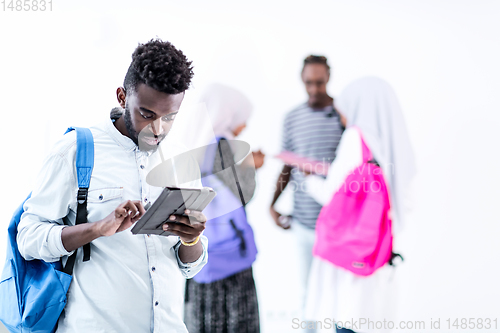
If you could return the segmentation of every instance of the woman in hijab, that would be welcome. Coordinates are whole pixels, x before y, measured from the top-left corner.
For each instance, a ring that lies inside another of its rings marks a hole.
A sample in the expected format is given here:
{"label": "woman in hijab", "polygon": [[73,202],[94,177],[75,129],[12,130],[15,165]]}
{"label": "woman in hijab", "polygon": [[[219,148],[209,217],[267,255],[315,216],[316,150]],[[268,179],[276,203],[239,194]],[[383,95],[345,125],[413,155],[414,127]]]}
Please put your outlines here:
{"label": "woman in hijab", "polygon": [[[306,179],[307,190],[316,201],[324,206],[329,203],[335,193],[341,189],[346,178],[354,169],[362,164],[362,138],[381,168],[389,190],[393,231],[400,230],[405,218],[405,199],[415,172],[415,161],[401,110],[396,96],[390,85],[383,80],[375,77],[366,77],[357,80],[347,86],[336,102],[336,107],[343,117],[346,129],[339,144],[335,161],[331,164],[326,179],[311,174]],[[308,320],[322,320],[333,317],[337,323],[341,322],[345,328],[338,327],[336,332],[388,332],[390,327],[373,324],[378,321],[382,322],[387,319],[394,313],[395,303],[392,295],[395,288],[393,281],[394,267],[387,264],[368,276],[360,276],[315,256],[312,265],[308,287],[308,297],[306,307],[306,316]],[[363,318],[367,321],[363,326],[360,322]],[[368,326],[368,320],[373,322]]]}
{"label": "woman in hijab", "polygon": [[[215,333],[232,333],[259,332],[260,328],[257,297],[251,264],[255,258],[256,250],[251,227],[247,222],[244,206],[253,196],[255,189],[255,170],[263,166],[264,156],[260,151],[254,152],[240,164],[235,164],[235,159],[239,145],[233,140],[245,127],[252,110],[252,105],[242,93],[232,88],[218,84],[211,84],[199,100],[206,106],[217,143],[216,145],[208,145],[202,170],[208,165],[208,170],[202,179],[205,186],[213,186],[218,194],[209,206],[212,211],[208,213],[205,234],[209,240],[209,262],[195,278],[187,281],[185,303],[185,323],[190,333],[210,332]],[[239,248],[245,251],[240,258],[239,252],[230,259],[231,254],[225,254],[222,258],[213,251],[219,251],[218,244],[227,244],[232,242],[219,237],[226,232],[236,238],[240,237]],[[227,213],[222,211],[233,203],[240,205],[234,211]],[[215,181],[207,181],[210,174],[215,175]],[[212,147],[218,148],[210,154]],[[210,214],[216,217],[210,220]],[[227,256],[228,263],[233,260],[229,265],[225,260]]]}

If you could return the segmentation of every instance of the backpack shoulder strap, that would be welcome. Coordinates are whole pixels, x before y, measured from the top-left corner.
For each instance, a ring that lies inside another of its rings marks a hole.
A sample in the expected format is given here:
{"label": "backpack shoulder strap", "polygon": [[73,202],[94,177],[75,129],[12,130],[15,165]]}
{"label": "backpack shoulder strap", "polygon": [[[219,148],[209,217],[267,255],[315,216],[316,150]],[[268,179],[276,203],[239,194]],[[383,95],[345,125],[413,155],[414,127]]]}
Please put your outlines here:
{"label": "backpack shoulder strap", "polygon": [[215,157],[216,155],[218,143],[220,139],[221,138],[215,138],[215,141],[205,146],[205,152],[202,164],[201,163],[200,169],[202,177],[204,177],[209,176],[213,174],[214,162]]}
{"label": "backpack shoulder strap", "polygon": [[[239,180],[236,171],[235,167],[233,162],[231,165],[231,167],[237,186],[241,203],[242,203],[242,207],[245,207],[245,203]],[[225,169],[223,158],[223,155],[221,145],[224,142],[229,148],[229,144],[226,138],[220,138],[218,142],[218,149],[222,165],[222,169]]]}
{"label": "backpack shoulder strap", "polygon": [[76,166],[78,182],[78,187],[89,189],[90,179],[92,173],[94,162],[94,144],[93,137],[91,131],[87,128],[73,127],[69,127],[65,134],[73,130],[76,130],[77,138],[76,161]]}
{"label": "backpack shoulder strap", "polygon": [[[87,199],[89,186],[94,163],[94,143],[92,133],[88,128],[70,127],[64,134],[75,130],[77,135],[76,159],[75,163],[76,167],[78,185],[77,204],[76,224],[87,223]],[[77,251],[75,251],[68,259],[65,267],[64,268],[64,272],[71,275],[73,270]],[[83,245],[84,256],[83,254],[83,261],[86,261],[90,260],[90,243]]]}

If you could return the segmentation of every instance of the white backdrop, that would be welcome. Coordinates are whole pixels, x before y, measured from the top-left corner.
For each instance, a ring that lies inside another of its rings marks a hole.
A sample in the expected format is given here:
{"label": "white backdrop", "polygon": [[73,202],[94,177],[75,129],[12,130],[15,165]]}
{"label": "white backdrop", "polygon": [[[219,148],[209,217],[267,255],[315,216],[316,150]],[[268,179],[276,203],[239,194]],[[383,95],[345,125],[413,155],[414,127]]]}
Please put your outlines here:
{"label": "white backdrop", "polygon": [[[307,98],[299,77],[303,57],[312,53],[326,55],[333,69],[328,91],[335,97],[349,81],[364,75],[378,75],[391,83],[399,96],[414,146],[418,164],[414,208],[407,227],[395,242],[407,260],[400,267],[400,318],[404,320],[425,322],[425,332],[431,332],[429,321],[441,318],[441,332],[447,332],[447,318],[500,318],[499,258],[500,252],[500,221],[496,202],[500,197],[500,178],[497,171],[500,160],[496,146],[499,142],[500,42],[500,1],[365,0],[343,1],[255,1],[249,2],[219,1],[125,1],[53,1],[52,12],[19,12],[0,9],[0,94],[2,158],[1,189],[4,217],[0,223],[0,263],[5,255],[6,228],[12,212],[30,191],[43,157],[68,126],[90,126],[106,118],[110,109],[116,105],[115,90],[121,84],[136,44],[157,36],[170,41],[194,61],[195,80],[185,99],[186,108],[205,84],[216,81],[232,85],[244,91],[255,105],[255,112],[241,138],[267,153],[266,163],[258,175],[258,192],[248,208],[250,220],[255,230],[260,253],[255,268],[263,332],[292,332],[292,319],[299,316],[298,285],[293,236],[275,227],[267,211],[273,188],[281,164],[272,158],[280,149],[281,125],[286,112]],[[289,208],[289,202],[283,200],[282,207]]]}

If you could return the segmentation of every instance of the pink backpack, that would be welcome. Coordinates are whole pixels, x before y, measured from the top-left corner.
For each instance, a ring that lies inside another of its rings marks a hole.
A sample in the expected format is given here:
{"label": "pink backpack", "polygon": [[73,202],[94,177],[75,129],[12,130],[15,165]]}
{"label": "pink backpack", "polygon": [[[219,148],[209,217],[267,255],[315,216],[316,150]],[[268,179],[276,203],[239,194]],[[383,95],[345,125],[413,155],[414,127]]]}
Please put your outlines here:
{"label": "pink backpack", "polygon": [[361,137],[362,145],[362,164],[349,174],[340,190],[335,193],[329,203],[322,208],[317,221],[316,230],[316,239],[313,251],[314,256],[327,260],[335,265],[346,269],[358,275],[365,276],[372,274],[375,270],[389,262],[392,263],[392,239],[389,194],[381,168],[373,160],[371,152],[364,141],[358,128]]}

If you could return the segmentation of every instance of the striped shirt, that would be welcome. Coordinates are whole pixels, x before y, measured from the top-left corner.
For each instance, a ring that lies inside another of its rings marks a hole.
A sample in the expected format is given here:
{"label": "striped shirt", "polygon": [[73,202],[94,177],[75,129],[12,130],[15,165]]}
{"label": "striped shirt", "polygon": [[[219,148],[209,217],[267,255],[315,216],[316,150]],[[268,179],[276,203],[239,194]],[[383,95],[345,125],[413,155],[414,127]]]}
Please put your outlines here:
{"label": "striped shirt", "polygon": [[[336,150],[340,140],[343,130],[339,115],[331,105],[322,109],[311,109],[306,102],[295,109],[288,113],[284,122],[282,148],[285,151],[290,151],[302,156],[330,163],[334,160]],[[322,206],[315,201],[305,190],[305,181],[303,174],[295,169],[292,169],[290,180],[287,186],[291,186],[294,193],[294,201],[293,218],[308,228],[315,229],[316,221]]]}

